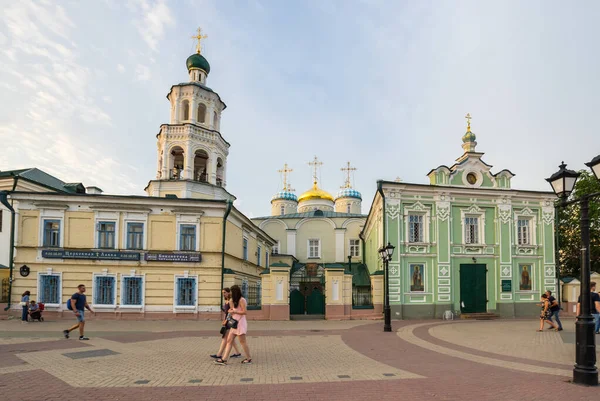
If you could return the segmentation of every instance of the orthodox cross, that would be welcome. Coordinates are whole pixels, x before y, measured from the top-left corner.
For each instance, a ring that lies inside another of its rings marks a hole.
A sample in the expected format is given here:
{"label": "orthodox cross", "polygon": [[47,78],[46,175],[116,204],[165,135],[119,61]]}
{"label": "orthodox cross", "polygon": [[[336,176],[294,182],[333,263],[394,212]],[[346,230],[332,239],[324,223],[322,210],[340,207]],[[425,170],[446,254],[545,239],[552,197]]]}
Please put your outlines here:
{"label": "orthodox cross", "polygon": [[314,169],[313,178],[315,185],[317,182],[317,173],[318,169],[323,163],[318,160],[317,156],[315,156],[312,162],[307,163]]}
{"label": "orthodox cross", "polygon": [[469,132],[471,131],[470,122],[472,118],[470,114],[471,113],[466,113],[468,114],[464,117],[467,119],[467,131]]}
{"label": "orthodox cross", "polygon": [[283,177],[283,190],[286,191],[290,191],[291,189],[287,179],[288,179],[288,174],[294,171],[293,170],[293,169],[288,168],[288,166],[286,162],[283,169],[278,170],[279,173],[282,173]]}
{"label": "orthodox cross", "polygon": [[355,171],[358,169],[356,168],[351,166],[350,162],[348,160],[346,167],[342,168],[341,167],[341,171],[345,172],[346,176],[345,183],[343,187],[341,188],[352,188],[351,181],[351,172]]}
{"label": "orthodox cross", "polygon": [[197,35],[190,37],[193,39],[197,40],[196,50],[199,55],[201,52],[201,43],[202,39],[204,39],[208,37],[207,35],[202,35],[202,29],[199,27],[197,30]]}

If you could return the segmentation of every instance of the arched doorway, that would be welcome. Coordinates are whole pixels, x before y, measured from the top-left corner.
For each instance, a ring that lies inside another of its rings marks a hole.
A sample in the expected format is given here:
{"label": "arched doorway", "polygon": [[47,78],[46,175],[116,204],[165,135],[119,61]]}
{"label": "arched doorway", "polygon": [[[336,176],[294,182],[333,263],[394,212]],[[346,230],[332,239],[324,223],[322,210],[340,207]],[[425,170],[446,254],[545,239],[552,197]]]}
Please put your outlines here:
{"label": "arched doorway", "polygon": [[309,318],[322,319],[325,315],[325,274],[323,266],[313,263],[308,263],[303,266],[301,265],[290,274],[290,319]]}

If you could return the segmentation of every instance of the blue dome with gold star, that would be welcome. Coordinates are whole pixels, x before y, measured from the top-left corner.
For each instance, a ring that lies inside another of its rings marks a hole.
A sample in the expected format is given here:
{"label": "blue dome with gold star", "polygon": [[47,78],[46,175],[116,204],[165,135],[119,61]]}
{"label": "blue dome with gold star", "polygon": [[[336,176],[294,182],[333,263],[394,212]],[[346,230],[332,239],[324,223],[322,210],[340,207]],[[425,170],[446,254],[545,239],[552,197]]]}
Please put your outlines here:
{"label": "blue dome with gold star", "polygon": [[363,200],[360,192],[354,189],[350,188],[345,188],[338,192],[336,199],[345,198],[354,198]]}

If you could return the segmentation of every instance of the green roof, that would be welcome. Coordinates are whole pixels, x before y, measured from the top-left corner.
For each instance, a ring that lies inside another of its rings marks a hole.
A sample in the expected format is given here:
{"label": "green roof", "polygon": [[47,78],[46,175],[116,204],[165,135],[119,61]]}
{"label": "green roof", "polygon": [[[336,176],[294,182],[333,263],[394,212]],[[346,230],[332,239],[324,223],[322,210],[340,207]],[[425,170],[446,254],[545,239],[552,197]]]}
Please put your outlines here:
{"label": "green roof", "polygon": [[291,267],[291,266],[285,263],[279,262],[275,262],[277,263],[273,263],[269,266],[272,267]]}
{"label": "green roof", "polygon": [[19,177],[40,185],[53,189],[60,192],[64,192],[74,194],[78,193],[83,195],[85,192],[85,188],[82,183],[66,183],[55,177],[36,168],[4,171],[0,171],[0,178],[7,177]]}
{"label": "green roof", "polygon": [[318,211],[313,211],[301,213],[295,213],[283,215],[273,216],[267,216],[254,218],[251,220],[262,219],[299,219],[316,217],[317,218],[323,217],[330,218],[366,218],[367,215],[360,214],[344,213],[327,211],[323,211],[317,210]]}

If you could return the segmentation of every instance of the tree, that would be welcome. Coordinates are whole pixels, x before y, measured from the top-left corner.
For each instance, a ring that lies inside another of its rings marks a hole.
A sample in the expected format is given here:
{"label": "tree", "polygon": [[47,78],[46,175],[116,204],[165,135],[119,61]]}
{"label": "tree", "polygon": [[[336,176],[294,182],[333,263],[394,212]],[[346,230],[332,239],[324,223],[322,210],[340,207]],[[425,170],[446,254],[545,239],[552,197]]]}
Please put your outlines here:
{"label": "tree", "polygon": [[[559,262],[560,276],[564,277],[568,276],[579,277],[581,270],[581,250],[582,246],[581,242],[580,215],[581,209],[579,204],[574,204],[563,208],[559,208],[558,213],[558,224],[557,228],[558,238]],[[600,197],[590,199],[589,205],[590,229],[590,247],[591,271],[600,272]],[[586,170],[580,170],[581,175],[576,184],[570,199],[579,198],[584,195],[600,192],[600,182],[593,174]]]}

